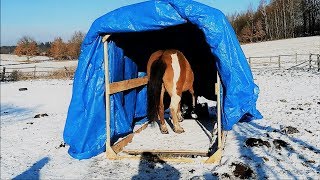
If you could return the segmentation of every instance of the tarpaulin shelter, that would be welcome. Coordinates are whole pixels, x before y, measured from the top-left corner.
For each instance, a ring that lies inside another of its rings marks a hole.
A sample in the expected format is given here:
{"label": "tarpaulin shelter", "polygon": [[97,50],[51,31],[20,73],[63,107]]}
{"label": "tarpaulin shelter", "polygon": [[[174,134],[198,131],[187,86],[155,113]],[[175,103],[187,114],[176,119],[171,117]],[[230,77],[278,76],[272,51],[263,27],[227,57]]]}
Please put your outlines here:
{"label": "tarpaulin shelter", "polygon": [[[233,125],[240,121],[248,121],[263,118],[256,107],[259,90],[253,81],[252,73],[232,27],[222,12],[216,9],[191,0],[180,1],[176,0],[161,0],[157,1],[149,1],[119,8],[102,16],[94,21],[83,42],[76,72],[74,77],[73,92],[64,131],[64,141],[70,145],[69,154],[73,157],[79,159],[89,158],[103,152],[106,147],[106,133],[105,74],[103,36],[111,33],[108,43],[108,72],[109,82],[114,82],[145,76],[145,66],[151,53],[157,50],[167,48],[175,48],[180,50],[192,59],[197,58],[201,60],[194,60],[195,65],[200,61],[214,64],[220,76],[223,88],[221,92],[222,96],[221,109],[223,130],[231,130]],[[110,138],[112,142],[132,132],[134,124],[146,120],[146,86],[110,95]],[[215,85],[210,86],[203,85],[206,89]],[[210,72],[206,75],[210,77]],[[215,76],[214,71],[211,76]]]}

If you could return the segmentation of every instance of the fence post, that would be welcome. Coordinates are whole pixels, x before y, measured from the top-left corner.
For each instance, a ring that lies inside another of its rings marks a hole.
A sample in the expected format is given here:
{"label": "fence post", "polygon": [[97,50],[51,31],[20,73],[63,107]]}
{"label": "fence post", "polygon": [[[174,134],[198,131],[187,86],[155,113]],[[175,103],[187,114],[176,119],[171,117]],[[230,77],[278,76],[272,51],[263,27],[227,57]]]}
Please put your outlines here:
{"label": "fence post", "polygon": [[4,66],[3,69],[1,76],[1,81],[4,81],[6,68]]}
{"label": "fence post", "polygon": [[320,71],[320,54],[318,54],[317,57],[317,61],[318,71]]}
{"label": "fence post", "polygon": [[34,67],[34,78],[36,78],[36,64]]}
{"label": "fence post", "polygon": [[280,61],[281,55],[279,55],[278,58],[278,64],[279,70],[281,68],[281,64]]}
{"label": "fence post", "polygon": [[68,78],[69,74],[69,72],[66,66],[64,66],[65,70],[65,77]]}
{"label": "fence post", "polygon": [[309,59],[309,70],[311,70],[312,66],[311,62],[312,64],[312,54],[310,52]]}
{"label": "fence post", "polygon": [[295,54],[295,61],[297,65],[298,61],[298,57],[297,59],[298,54],[296,52]]}
{"label": "fence post", "polygon": [[252,69],[251,61],[251,57],[249,57],[249,65]]}

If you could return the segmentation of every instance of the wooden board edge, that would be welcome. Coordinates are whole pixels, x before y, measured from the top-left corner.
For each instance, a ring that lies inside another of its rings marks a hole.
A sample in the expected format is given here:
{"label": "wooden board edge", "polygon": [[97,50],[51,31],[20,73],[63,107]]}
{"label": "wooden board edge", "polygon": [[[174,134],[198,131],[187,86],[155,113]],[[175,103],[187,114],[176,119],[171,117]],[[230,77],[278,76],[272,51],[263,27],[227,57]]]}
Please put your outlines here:
{"label": "wooden board edge", "polygon": [[145,77],[137,78],[115,82],[109,84],[109,90],[110,88],[109,94],[113,94],[127,90],[138,87],[144,85],[148,83],[148,78],[146,75]]}
{"label": "wooden board edge", "polygon": [[[182,163],[192,163],[197,162],[193,159],[187,158],[167,158],[157,157],[157,161],[161,160],[165,162],[169,162]],[[149,160],[149,158],[145,158],[140,156],[141,155],[136,156],[128,155],[123,155],[118,157],[118,160],[124,160],[122,159],[131,160]]]}
{"label": "wooden board edge", "polygon": [[226,138],[227,136],[227,132],[229,131],[222,131],[221,143],[221,147],[218,148],[216,152],[207,159],[204,163],[207,163],[220,164],[220,163],[222,156],[225,145]]}
{"label": "wooden board edge", "polygon": [[133,138],[135,133],[139,133],[143,130],[148,126],[148,123],[143,124],[139,129],[138,129],[134,132],[126,136],[118,142],[117,142],[112,146],[111,147],[113,151],[117,154],[122,151],[123,148],[132,141]]}
{"label": "wooden board edge", "polygon": [[199,156],[208,157],[208,152],[202,151],[184,150],[150,150],[146,150],[148,149],[143,150],[139,149],[140,150],[123,150],[123,152],[128,154],[131,155],[140,155],[144,153],[150,153],[154,155],[160,155],[158,154],[165,155],[173,155],[190,156]]}

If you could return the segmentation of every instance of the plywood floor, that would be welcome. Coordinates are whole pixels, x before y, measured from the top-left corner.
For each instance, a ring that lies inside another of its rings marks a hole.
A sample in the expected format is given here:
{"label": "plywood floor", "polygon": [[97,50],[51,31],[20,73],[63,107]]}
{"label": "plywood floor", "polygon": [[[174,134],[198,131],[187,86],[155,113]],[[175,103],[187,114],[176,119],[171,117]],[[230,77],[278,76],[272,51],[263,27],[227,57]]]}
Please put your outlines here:
{"label": "plywood floor", "polygon": [[205,119],[203,120],[185,119],[181,124],[185,131],[184,133],[180,134],[175,133],[172,129],[172,125],[171,121],[167,120],[166,123],[170,134],[161,134],[158,123],[154,123],[154,125],[149,124],[147,128],[139,133],[134,135],[132,142],[127,145],[123,150],[142,150],[146,151],[159,150],[183,150],[196,151],[207,152],[211,144],[212,138],[213,124],[213,120]]}

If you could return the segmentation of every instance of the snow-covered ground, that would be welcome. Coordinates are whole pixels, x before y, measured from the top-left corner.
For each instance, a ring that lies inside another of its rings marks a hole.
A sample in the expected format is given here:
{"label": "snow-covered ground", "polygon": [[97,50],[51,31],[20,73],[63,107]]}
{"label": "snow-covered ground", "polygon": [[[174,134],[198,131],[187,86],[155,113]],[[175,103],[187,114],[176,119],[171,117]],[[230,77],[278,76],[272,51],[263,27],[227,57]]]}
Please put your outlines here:
{"label": "snow-covered ground", "polygon": [[[62,135],[72,89],[72,80],[45,80],[10,82],[1,83],[1,179],[40,179],[173,179],[201,179],[234,178],[238,171],[235,164],[242,164],[248,166],[254,172],[251,177],[259,179],[267,178],[272,179],[319,179],[320,173],[320,74],[314,70],[310,71],[298,69],[289,70],[264,68],[253,70],[255,81],[260,88],[260,94],[257,106],[265,118],[248,123],[238,123],[228,134],[222,160],[220,165],[211,165],[200,163],[183,163],[161,162],[156,163],[136,160],[126,160],[108,161],[103,153],[91,159],[80,161],[72,158],[67,154],[68,146],[64,145]],[[296,53],[293,49],[298,49],[306,53],[319,53],[320,47],[315,45],[319,42],[319,37],[310,37],[270,42],[242,45],[243,49],[247,56],[257,56]],[[38,118],[33,118],[38,114],[44,114],[49,115]],[[19,91],[19,88],[27,88],[27,91]],[[296,47],[300,40],[303,45]],[[249,145],[262,145],[252,147]]]}

